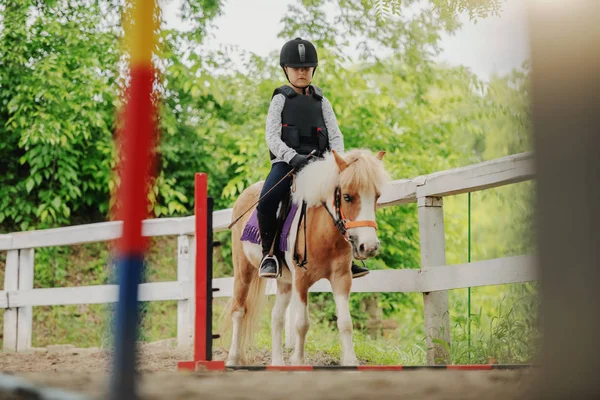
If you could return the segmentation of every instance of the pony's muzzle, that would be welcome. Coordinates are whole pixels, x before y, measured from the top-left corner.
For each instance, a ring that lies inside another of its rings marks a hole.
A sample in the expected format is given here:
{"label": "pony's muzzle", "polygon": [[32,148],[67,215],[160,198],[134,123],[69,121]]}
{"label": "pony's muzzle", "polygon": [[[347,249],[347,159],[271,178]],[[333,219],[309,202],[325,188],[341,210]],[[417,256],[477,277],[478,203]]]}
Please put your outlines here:
{"label": "pony's muzzle", "polygon": [[380,246],[380,242],[381,241],[377,240],[372,242],[365,242],[361,243],[356,247],[353,246],[355,254],[354,253],[355,258],[360,259],[364,259],[368,258],[373,257],[378,253]]}

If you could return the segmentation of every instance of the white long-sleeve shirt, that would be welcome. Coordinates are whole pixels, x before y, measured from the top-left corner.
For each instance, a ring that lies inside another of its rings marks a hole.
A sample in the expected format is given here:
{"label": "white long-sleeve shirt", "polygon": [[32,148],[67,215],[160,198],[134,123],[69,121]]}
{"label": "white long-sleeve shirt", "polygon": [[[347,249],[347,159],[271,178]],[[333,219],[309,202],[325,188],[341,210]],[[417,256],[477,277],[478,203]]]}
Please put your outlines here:
{"label": "white long-sleeve shirt", "polygon": [[[272,160],[272,164],[278,162],[284,162],[289,163],[292,158],[298,153],[295,150],[286,145],[281,138],[282,114],[286,97],[282,94],[278,92],[272,99],[270,104],[266,121],[266,140],[269,150],[277,157]],[[335,114],[329,101],[324,96],[321,101],[323,118],[327,129],[330,147],[334,150],[340,153],[344,153],[344,143],[343,136],[339,128]]]}

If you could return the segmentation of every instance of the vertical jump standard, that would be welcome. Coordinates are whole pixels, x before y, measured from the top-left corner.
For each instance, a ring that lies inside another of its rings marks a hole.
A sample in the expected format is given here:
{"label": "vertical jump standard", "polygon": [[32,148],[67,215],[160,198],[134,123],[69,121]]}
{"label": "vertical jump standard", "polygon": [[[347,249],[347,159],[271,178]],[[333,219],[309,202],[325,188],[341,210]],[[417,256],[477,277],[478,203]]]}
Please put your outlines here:
{"label": "vertical jump standard", "polygon": [[177,364],[179,370],[195,371],[196,369],[221,370],[225,369],[224,361],[212,361],[212,341],[219,336],[212,333],[212,308],[213,292],[219,290],[212,287],[212,263],[213,247],[219,243],[213,243],[213,199],[207,194],[208,176],[204,173],[195,173],[195,244],[196,248],[195,271],[195,295],[194,352],[192,361],[181,361]]}

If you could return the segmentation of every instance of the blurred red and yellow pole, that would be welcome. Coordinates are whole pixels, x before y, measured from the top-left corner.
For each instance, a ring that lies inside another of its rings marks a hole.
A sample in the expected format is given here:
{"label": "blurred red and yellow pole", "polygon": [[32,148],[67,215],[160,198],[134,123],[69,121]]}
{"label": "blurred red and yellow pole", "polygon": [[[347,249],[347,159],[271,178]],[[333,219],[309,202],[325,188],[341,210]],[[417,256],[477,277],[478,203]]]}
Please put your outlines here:
{"label": "blurred red and yellow pole", "polygon": [[152,101],[152,91],[155,73],[151,58],[155,42],[154,37],[154,14],[155,0],[133,0],[133,20],[131,26],[126,30],[126,34],[130,56],[130,82],[129,95],[124,116],[124,134],[122,139],[121,182],[117,196],[119,201],[119,219],[124,220],[123,235],[119,245],[119,251],[126,253],[140,253],[144,251],[145,241],[141,234],[141,221],[148,216],[148,195],[147,190],[151,179],[152,153],[154,147],[155,121],[155,107]]}
{"label": "blurred red and yellow pole", "polygon": [[119,188],[117,192],[118,219],[123,221],[123,231],[117,247],[118,251],[117,267],[119,286],[119,298],[116,312],[112,379],[111,384],[111,399],[137,399],[135,380],[136,345],[139,327],[138,289],[143,273],[143,263],[146,244],[142,232],[142,221],[148,216],[148,190],[150,186],[153,149],[155,145],[156,121],[155,115],[156,107],[152,100],[152,92],[155,74],[152,62],[152,55],[155,43],[155,0],[132,0],[131,18],[125,29],[125,35],[130,58],[130,85],[126,101],[121,142],[120,172],[121,176]]}

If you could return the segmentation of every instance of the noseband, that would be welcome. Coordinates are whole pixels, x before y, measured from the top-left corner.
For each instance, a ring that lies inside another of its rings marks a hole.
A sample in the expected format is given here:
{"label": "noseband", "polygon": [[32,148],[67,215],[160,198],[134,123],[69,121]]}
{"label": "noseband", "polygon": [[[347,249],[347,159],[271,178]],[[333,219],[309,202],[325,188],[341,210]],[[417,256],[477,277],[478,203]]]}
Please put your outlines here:
{"label": "noseband", "polygon": [[334,192],[334,207],[335,215],[330,211],[325,202],[321,202],[333,220],[334,225],[336,226],[339,231],[344,237],[346,241],[350,241],[349,237],[348,230],[349,229],[360,227],[373,227],[374,229],[378,229],[378,225],[375,221],[367,220],[351,221],[347,219],[345,215],[341,206],[341,188],[337,185]]}

